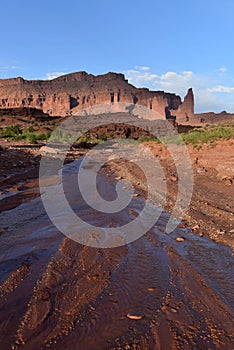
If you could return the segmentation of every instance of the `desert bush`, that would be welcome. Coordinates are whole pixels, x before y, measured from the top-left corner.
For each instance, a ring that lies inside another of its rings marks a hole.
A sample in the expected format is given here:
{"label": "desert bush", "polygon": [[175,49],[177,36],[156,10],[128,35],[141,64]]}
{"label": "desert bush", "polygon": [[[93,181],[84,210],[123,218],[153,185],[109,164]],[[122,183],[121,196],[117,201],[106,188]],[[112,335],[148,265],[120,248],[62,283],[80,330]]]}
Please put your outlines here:
{"label": "desert bush", "polygon": [[190,144],[196,145],[199,144],[209,143],[217,141],[221,139],[229,139],[233,137],[234,137],[234,127],[230,126],[226,127],[222,125],[223,126],[218,126],[210,128],[200,129],[194,129],[189,132],[189,133],[185,134],[181,134],[182,137],[185,143]]}
{"label": "desert bush", "polygon": [[8,126],[4,129],[0,129],[0,138],[5,138],[13,140],[27,140],[30,142],[35,143],[39,140],[46,140],[50,137],[50,133],[45,134],[45,133],[38,132],[34,131],[33,127],[31,126],[25,130],[23,131],[20,127],[19,125],[10,125],[12,126]]}
{"label": "desert bush", "polygon": [[12,126],[7,126],[6,128],[1,130],[0,135],[1,138],[17,139],[21,139],[22,137],[22,131],[19,125],[10,125]]}

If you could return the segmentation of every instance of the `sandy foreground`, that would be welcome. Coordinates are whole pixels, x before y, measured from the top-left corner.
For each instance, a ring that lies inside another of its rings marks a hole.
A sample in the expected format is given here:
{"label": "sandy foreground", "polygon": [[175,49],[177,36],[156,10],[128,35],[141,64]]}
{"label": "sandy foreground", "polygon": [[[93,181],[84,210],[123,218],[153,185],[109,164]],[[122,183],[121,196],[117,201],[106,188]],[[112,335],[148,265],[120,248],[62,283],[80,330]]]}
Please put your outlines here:
{"label": "sandy foreground", "polygon": [[[183,218],[184,224],[189,226],[197,234],[201,236],[205,235],[209,236],[212,240],[225,244],[233,248],[234,226],[234,156],[233,152],[234,140],[218,141],[215,145],[203,145],[201,149],[197,149],[192,146],[187,146],[188,151],[193,169],[194,183],[193,193],[190,205],[188,210]],[[178,191],[178,177],[174,161],[166,148],[153,142],[144,143],[151,151],[153,155],[159,159],[164,170],[167,183],[167,200],[165,204],[165,208],[168,212],[172,211]],[[143,173],[133,163],[121,161],[111,163],[112,170],[124,177],[132,181],[143,193],[147,193],[147,187],[146,180]]]}
{"label": "sandy foreground", "polygon": [[[215,147],[205,146],[200,150],[188,147],[194,174],[194,189],[191,203],[185,215],[174,232],[168,234],[165,229],[177,195],[178,180],[174,163],[167,151],[160,145],[153,143],[145,144],[160,162],[164,170],[167,188],[167,198],[164,211],[153,227],[139,239],[127,245],[110,249],[100,249],[84,246],[65,237],[49,220],[42,203],[38,186],[38,170],[40,158],[40,148],[30,146],[2,144],[0,152],[1,199],[0,228],[0,349],[7,349],[129,349],[233,349],[233,267],[234,201],[233,140],[218,142]],[[147,195],[144,173],[131,162],[124,160],[110,161],[97,177],[101,195],[108,200],[113,200],[116,183],[122,178],[130,179],[135,187],[135,195],[126,210],[110,215],[95,212],[86,205],[76,187],[74,167],[67,165],[65,189],[73,210],[86,221],[92,220],[95,226],[116,227],[134,219],[142,209]],[[70,161],[83,155],[86,150],[74,150],[69,156]]]}

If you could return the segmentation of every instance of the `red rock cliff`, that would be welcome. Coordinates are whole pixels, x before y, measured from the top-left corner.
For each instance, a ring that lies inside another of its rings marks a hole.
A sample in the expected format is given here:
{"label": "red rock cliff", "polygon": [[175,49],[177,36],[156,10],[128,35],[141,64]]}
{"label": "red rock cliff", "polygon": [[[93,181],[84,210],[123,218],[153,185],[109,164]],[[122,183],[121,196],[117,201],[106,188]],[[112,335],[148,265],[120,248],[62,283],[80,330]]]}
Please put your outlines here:
{"label": "red rock cliff", "polygon": [[180,97],[176,95],[162,91],[151,91],[147,89],[139,89],[128,83],[123,74],[112,73],[96,76],[83,72],[78,72],[62,76],[52,80],[43,81],[39,80],[29,81],[19,78],[8,79],[0,80],[0,108],[7,108],[30,107],[40,109],[51,115],[57,115],[66,116],[77,113],[79,109],[91,106],[97,104],[108,104],[122,102],[142,105],[161,114],[162,118],[165,118],[165,108],[168,107],[171,111],[172,115],[194,114],[194,102],[192,89],[189,90],[183,104]]}
{"label": "red rock cliff", "polygon": [[194,96],[192,88],[190,88],[187,93],[187,94],[184,99],[184,102],[180,105],[178,109],[178,113],[176,114],[184,116],[185,115],[192,116],[194,113]]}

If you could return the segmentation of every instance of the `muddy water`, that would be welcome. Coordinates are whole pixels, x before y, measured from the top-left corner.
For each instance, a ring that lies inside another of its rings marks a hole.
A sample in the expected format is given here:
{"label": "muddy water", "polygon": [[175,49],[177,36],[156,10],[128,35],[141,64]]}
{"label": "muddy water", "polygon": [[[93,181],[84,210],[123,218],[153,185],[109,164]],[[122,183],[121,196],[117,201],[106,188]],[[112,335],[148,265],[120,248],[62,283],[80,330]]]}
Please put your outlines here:
{"label": "muddy water", "polygon": [[[165,230],[169,215],[164,211],[155,225],[144,236],[130,244],[110,249],[100,249],[84,246],[65,237],[56,229],[49,219],[44,209],[40,198],[36,198],[13,209],[0,213],[0,222],[4,232],[1,236],[0,257],[0,349],[9,349],[93,349],[233,349],[233,275],[232,254],[231,249],[195,235],[186,228],[178,228],[172,233],[168,235]],[[133,198],[129,205],[118,213],[107,214],[90,208],[83,200],[77,188],[77,163],[66,165],[63,173],[64,191],[74,212],[81,216],[83,220],[101,227],[118,227],[133,220],[144,207],[144,199],[140,196]],[[114,200],[116,196],[116,181],[112,174],[100,170],[97,181],[99,193],[105,200]],[[185,242],[177,242],[176,237],[183,237]]]}

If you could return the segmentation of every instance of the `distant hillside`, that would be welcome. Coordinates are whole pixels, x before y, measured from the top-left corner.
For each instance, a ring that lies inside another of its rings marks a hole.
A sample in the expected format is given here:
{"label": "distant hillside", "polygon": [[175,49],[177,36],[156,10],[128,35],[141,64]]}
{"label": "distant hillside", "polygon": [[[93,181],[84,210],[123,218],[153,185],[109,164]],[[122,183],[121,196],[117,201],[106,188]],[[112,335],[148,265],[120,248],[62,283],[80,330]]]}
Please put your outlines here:
{"label": "distant hillside", "polygon": [[189,125],[202,125],[200,126],[207,124],[221,124],[233,122],[234,124],[234,114],[227,113],[226,111],[221,111],[223,112],[217,113],[211,112],[195,114],[194,115],[187,118],[183,116],[179,116],[176,121],[180,124]]}

